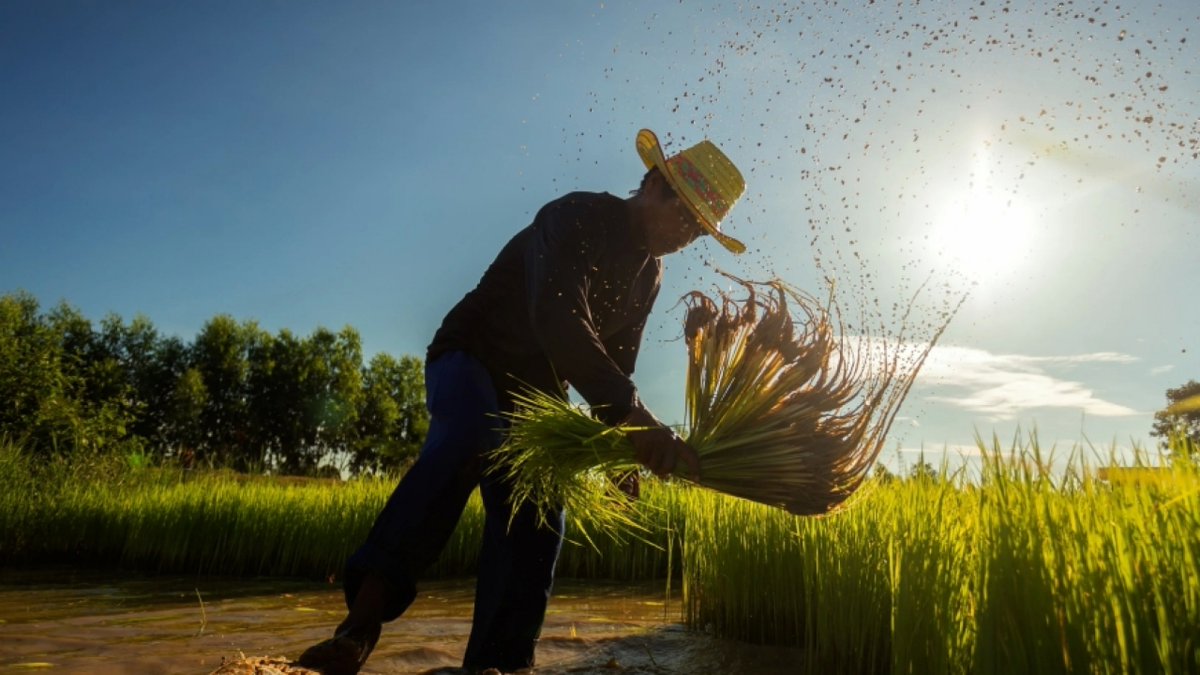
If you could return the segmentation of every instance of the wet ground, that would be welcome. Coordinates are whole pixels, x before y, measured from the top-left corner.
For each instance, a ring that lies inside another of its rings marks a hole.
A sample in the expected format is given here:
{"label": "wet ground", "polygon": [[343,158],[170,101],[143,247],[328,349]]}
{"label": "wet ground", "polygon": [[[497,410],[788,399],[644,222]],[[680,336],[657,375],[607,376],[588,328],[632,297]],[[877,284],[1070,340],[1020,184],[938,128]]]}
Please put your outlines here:
{"label": "wet ground", "polygon": [[[306,646],[327,636],[343,614],[342,596],[336,585],[292,581],[164,577],[135,577],[72,572],[0,572],[0,671],[106,674],[210,673],[227,661],[246,656],[296,657]],[[754,646],[719,640],[682,628],[677,600],[667,600],[662,586],[563,581],[552,600],[538,653],[538,673],[793,673],[801,664],[798,650]],[[459,665],[470,625],[472,582],[468,580],[428,583],[405,617],[387,627],[364,673],[421,673]]]}

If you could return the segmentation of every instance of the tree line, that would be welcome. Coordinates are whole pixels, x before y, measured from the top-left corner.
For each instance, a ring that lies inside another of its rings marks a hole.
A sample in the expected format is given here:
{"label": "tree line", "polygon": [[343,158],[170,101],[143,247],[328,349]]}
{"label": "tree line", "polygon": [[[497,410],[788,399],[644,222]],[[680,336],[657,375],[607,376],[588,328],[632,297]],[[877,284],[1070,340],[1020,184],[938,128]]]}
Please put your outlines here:
{"label": "tree line", "polygon": [[337,332],[320,327],[304,338],[284,329],[273,335],[252,322],[221,315],[209,319],[190,343],[159,332],[145,316],[127,321],[112,313],[95,325],[65,301],[45,312],[31,294],[18,292],[0,296],[0,437],[46,457],[115,450],[146,461],[172,460],[187,466],[211,466],[309,476],[331,467],[354,474],[395,471],[416,455],[428,429],[422,361],[418,357],[377,354],[364,365],[360,335],[349,325]]}

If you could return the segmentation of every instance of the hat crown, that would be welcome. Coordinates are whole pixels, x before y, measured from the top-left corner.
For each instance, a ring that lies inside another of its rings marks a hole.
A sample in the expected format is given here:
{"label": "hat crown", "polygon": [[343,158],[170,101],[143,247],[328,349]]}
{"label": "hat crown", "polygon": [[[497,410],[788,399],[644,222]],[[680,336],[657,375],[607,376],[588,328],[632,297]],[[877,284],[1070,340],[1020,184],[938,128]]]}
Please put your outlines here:
{"label": "hat crown", "polygon": [[657,138],[650,130],[644,129],[639,132],[636,141],[638,152],[647,168],[658,168],[676,193],[698,219],[705,230],[731,251],[739,254],[746,249],[741,242],[721,232],[720,223],[745,191],[745,182],[740,172],[729,158],[712,141],[704,140],[666,159]]}
{"label": "hat crown", "polygon": [[705,141],[666,159],[666,163],[673,171],[674,175],[682,180],[693,194],[709,207],[710,211],[718,222],[727,214],[744,189],[744,184],[739,172],[734,180],[726,179],[722,181],[718,180],[723,168],[717,158],[725,158],[729,167],[733,166],[716,146],[709,141]]}

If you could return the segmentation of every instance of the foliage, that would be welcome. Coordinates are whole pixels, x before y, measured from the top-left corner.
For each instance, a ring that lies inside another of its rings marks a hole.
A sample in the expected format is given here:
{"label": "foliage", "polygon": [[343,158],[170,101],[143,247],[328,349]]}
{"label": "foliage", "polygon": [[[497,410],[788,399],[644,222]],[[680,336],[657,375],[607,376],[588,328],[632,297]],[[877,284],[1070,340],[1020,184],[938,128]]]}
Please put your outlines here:
{"label": "foliage", "polygon": [[353,472],[397,473],[415,458],[428,431],[429,423],[428,413],[424,406],[424,374],[421,362],[417,358],[407,355],[398,359],[383,353],[374,356],[363,374],[363,393],[362,406],[357,421],[358,426],[357,441],[351,448],[350,466]]}
{"label": "foliage", "polygon": [[886,465],[881,462],[877,462],[874,469],[872,471],[872,479],[878,482],[887,483],[896,480],[896,476],[891,472]]}
{"label": "foliage", "polygon": [[938,479],[939,473],[923,456],[913,466],[909,468],[908,479],[913,480],[933,481]]}
{"label": "foliage", "polygon": [[0,402],[0,435],[22,439],[45,454],[103,451],[114,446],[125,438],[136,409],[118,372],[118,365],[104,352],[104,345],[95,338],[89,322],[66,305],[61,305],[48,315],[39,314],[37,301],[27,293],[0,296]]}
{"label": "foliage", "polygon": [[[1151,435],[1162,438],[1162,447],[1183,450],[1183,457],[1193,457],[1200,448],[1200,382],[1189,380],[1186,384],[1166,390],[1167,407],[1155,413]],[[1182,436],[1186,442],[1175,441],[1174,446],[1170,444],[1171,439]]]}
{"label": "foliage", "polygon": [[30,451],[43,456],[115,452],[145,463],[171,461],[186,466],[223,466],[240,470],[312,475],[336,465],[353,473],[395,471],[417,452],[427,430],[422,363],[414,357],[394,358],[380,353],[364,368],[361,341],[353,327],[336,332],[320,327],[307,337],[297,337],[286,329],[273,336],[252,321],[240,322],[224,314],[208,320],[191,343],[158,332],[148,318],[139,316],[128,322],[113,314],[96,325],[64,302],[45,314],[29,293],[0,295],[0,402],[0,435],[20,440]]}

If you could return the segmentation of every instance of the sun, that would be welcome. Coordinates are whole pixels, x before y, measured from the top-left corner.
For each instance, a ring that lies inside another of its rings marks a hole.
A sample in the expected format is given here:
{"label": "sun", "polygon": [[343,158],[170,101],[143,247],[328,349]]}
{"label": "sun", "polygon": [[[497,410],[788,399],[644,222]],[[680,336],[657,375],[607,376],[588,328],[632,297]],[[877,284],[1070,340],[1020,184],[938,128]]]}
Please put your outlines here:
{"label": "sun", "polygon": [[988,181],[981,176],[995,176],[994,172],[989,172],[984,159],[979,159],[975,170],[966,179],[967,185],[950,188],[941,195],[936,207],[929,238],[928,253],[980,284],[1003,280],[1025,267],[1034,252],[1037,220],[1035,213],[1014,185],[1005,185],[999,180]]}

